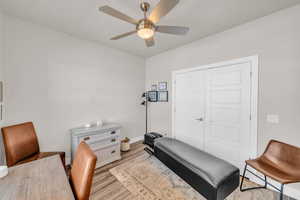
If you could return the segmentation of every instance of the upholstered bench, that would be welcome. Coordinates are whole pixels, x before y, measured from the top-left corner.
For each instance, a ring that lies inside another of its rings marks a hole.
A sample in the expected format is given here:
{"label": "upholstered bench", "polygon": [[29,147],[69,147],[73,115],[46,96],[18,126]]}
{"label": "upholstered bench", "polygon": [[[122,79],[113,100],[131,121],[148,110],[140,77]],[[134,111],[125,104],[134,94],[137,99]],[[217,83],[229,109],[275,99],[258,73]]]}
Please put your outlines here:
{"label": "upholstered bench", "polygon": [[239,169],[227,162],[187,144],[172,138],[160,138],[155,141],[154,150],[154,155],[168,167],[201,194],[209,200],[223,200],[239,186],[240,174]]}

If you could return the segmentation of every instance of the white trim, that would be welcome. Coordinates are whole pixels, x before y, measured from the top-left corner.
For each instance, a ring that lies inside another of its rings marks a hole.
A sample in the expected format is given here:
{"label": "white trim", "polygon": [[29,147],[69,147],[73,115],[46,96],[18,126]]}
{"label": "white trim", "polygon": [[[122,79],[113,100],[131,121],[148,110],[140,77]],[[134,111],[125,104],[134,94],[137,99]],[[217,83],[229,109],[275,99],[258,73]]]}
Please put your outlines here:
{"label": "white trim", "polygon": [[258,66],[259,68],[258,59],[258,55],[254,55],[254,56],[247,57],[216,63],[202,66],[185,69],[180,70],[172,72],[172,112],[172,129],[171,136],[174,137],[174,127],[175,119],[174,115],[175,105],[174,98],[175,100],[175,91],[176,83],[175,79],[176,75],[180,74],[194,71],[207,69],[224,67],[235,64],[250,63],[251,63],[251,70],[252,74],[251,81],[251,123],[250,131],[251,137],[251,147],[252,149],[250,154],[253,158],[257,157],[258,153],[257,144],[257,137],[258,131],[257,122],[258,116],[257,118],[258,102]]}
{"label": "white trim", "polygon": [[144,140],[144,135],[136,137],[130,139],[130,144],[138,142]]}

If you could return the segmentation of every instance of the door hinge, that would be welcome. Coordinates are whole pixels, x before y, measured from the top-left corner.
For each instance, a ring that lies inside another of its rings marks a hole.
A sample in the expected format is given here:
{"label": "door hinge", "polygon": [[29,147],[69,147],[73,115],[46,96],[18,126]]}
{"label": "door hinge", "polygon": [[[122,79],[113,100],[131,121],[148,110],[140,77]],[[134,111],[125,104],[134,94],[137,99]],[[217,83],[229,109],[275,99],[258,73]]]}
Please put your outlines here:
{"label": "door hinge", "polygon": [[252,120],[252,116],[250,114],[249,119]]}
{"label": "door hinge", "polygon": [[250,72],[250,77],[254,76],[253,75],[253,72]]}

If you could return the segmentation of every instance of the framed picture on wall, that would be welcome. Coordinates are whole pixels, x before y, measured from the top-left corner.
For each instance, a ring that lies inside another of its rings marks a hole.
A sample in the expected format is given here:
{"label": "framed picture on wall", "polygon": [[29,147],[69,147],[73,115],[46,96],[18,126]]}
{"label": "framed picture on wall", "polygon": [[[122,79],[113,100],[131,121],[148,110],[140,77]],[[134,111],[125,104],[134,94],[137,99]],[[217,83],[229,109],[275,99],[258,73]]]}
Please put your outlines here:
{"label": "framed picture on wall", "polygon": [[158,85],[158,90],[161,91],[166,91],[167,89],[167,82],[159,82]]}
{"label": "framed picture on wall", "polygon": [[158,101],[161,102],[168,102],[168,91],[158,91]]}
{"label": "framed picture on wall", "polygon": [[157,91],[157,85],[156,84],[152,84],[151,87],[151,91]]}
{"label": "framed picture on wall", "polygon": [[158,94],[157,96],[157,91],[149,91],[148,93],[149,101],[152,102],[157,102],[157,98]]}

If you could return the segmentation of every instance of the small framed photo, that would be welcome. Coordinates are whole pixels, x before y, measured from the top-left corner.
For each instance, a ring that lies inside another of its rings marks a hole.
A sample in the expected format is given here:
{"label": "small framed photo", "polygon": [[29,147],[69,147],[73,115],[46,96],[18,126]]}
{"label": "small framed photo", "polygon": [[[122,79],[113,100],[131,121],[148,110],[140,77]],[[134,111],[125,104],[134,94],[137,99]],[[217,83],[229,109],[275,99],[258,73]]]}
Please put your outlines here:
{"label": "small framed photo", "polygon": [[151,87],[151,91],[157,91],[157,85],[156,84],[152,84]]}
{"label": "small framed photo", "polygon": [[152,102],[157,102],[157,96],[158,98],[157,91],[149,91],[148,93],[149,101]]}
{"label": "small framed photo", "polygon": [[166,91],[167,89],[167,82],[159,82],[158,85],[158,90],[161,91]]}
{"label": "small framed photo", "polygon": [[168,102],[168,91],[158,91],[158,101],[161,102]]}

